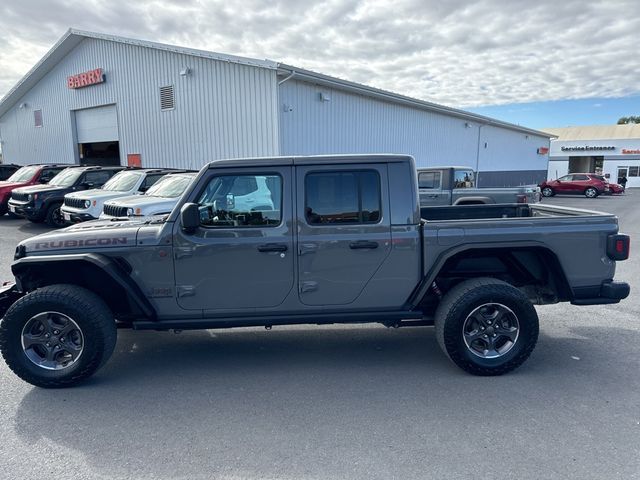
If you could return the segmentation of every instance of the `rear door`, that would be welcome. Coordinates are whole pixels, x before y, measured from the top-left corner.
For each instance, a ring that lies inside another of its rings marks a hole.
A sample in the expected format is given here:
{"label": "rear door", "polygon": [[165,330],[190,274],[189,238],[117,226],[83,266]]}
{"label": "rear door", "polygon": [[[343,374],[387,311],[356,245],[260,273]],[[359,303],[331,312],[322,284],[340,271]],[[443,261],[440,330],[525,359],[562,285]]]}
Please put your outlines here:
{"label": "rear door", "polygon": [[[291,195],[292,189],[291,166],[243,169],[216,169],[206,178],[193,201],[199,205],[201,225],[194,233],[184,232],[177,221],[174,230],[174,258],[177,302],[182,309],[193,310],[215,311],[238,309],[247,314],[252,309],[275,307],[282,303],[294,286],[294,235],[291,220],[293,213]],[[253,199],[260,199],[260,203],[250,204]]]}
{"label": "rear door", "polygon": [[363,164],[353,165],[296,166],[297,192],[299,298],[302,304],[313,306],[342,305],[359,306],[357,300],[391,250],[391,235],[386,164]]}
{"label": "rear door", "polygon": [[430,206],[447,205],[451,205],[451,192],[449,189],[443,190],[443,172],[438,170],[432,171],[423,171],[418,173],[418,181],[420,201],[420,206],[423,207]]}

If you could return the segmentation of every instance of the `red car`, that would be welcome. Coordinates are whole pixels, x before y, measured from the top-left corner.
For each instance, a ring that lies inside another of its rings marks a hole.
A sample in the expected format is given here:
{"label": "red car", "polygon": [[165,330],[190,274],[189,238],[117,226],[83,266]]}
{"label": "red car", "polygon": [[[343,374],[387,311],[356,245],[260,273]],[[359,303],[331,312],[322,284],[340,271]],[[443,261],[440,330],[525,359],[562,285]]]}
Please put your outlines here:
{"label": "red car", "polygon": [[0,181],[0,217],[8,212],[8,202],[11,196],[11,192],[15,189],[20,187],[34,185],[40,183],[46,183],[69,165],[46,164],[44,165],[33,165],[23,166],[14,173],[5,181]]}
{"label": "red car", "polygon": [[544,182],[539,185],[543,196],[548,197],[559,194],[583,194],[588,198],[595,198],[601,194],[609,193],[609,185],[602,176],[591,173],[574,173],[563,176],[556,180],[549,180]]}

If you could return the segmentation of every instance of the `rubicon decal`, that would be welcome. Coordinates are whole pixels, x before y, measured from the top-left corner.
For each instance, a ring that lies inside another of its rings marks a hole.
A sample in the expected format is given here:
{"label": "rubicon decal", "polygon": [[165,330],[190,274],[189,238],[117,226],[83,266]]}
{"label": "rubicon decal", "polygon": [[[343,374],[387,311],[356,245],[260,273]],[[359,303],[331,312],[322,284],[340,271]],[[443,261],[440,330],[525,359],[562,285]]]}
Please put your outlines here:
{"label": "rubicon decal", "polygon": [[36,242],[34,248],[35,250],[48,249],[81,247],[100,246],[104,246],[127,245],[127,241],[126,237],[117,237],[115,238],[97,238],[82,240],[77,240],[73,239],[56,241],[42,242]]}

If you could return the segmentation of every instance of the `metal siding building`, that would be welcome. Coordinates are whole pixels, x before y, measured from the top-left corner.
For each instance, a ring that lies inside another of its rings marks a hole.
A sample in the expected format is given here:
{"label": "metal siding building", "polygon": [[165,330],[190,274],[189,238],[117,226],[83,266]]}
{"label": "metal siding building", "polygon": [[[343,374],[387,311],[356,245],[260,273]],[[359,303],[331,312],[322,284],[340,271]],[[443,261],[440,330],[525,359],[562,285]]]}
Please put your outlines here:
{"label": "metal siding building", "polygon": [[[117,162],[125,164],[130,155],[139,155],[143,166],[198,168],[208,161],[232,157],[340,153],[401,153],[414,155],[419,166],[466,165],[480,170],[479,186],[502,186],[536,183],[546,178],[548,155],[536,153],[549,145],[549,134],[331,77],[286,65],[70,29],[37,65],[0,101],[0,139],[5,162],[21,163],[48,162],[69,163],[90,162],[101,144],[109,146]],[[104,83],[69,89],[68,77],[98,68],[104,72]],[[35,126],[34,117],[41,110],[42,127]]]}

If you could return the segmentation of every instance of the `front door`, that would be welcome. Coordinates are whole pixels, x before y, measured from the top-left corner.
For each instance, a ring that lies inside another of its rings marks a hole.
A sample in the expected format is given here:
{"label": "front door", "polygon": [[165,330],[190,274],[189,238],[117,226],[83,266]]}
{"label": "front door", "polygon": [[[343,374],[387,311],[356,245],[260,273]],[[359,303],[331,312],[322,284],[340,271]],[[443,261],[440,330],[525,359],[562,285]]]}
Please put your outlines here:
{"label": "front door", "polygon": [[204,182],[196,198],[200,211],[200,227],[192,233],[183,232],[178,221],[174,230],[174,255],[177,302],[183,309],[217,311],[240,309],[246,313],[248,309],[275,307],[281,304],[294,286],[294,234],[291,223],[293,212],[291,197],[292,187],[291,166],[235,170],[227,169],[212,170],[210,176]]}
{"label": "front door", "polygon": [[627,177],[628,170],[627,167],[619,167],[617,173],[617,182],[615,183],[621,183],[623,177]]}
{"label": "front door", "polygon": [[299,166],[296,170],[297,186],[298,254],[299,297],[302,304],[313,306],[338,305],[359,306],[356,301],[390,252],[391,248],[391,234],[387,190],[388,181],[386,165],[365,163],[356,165],[314,166]]}

